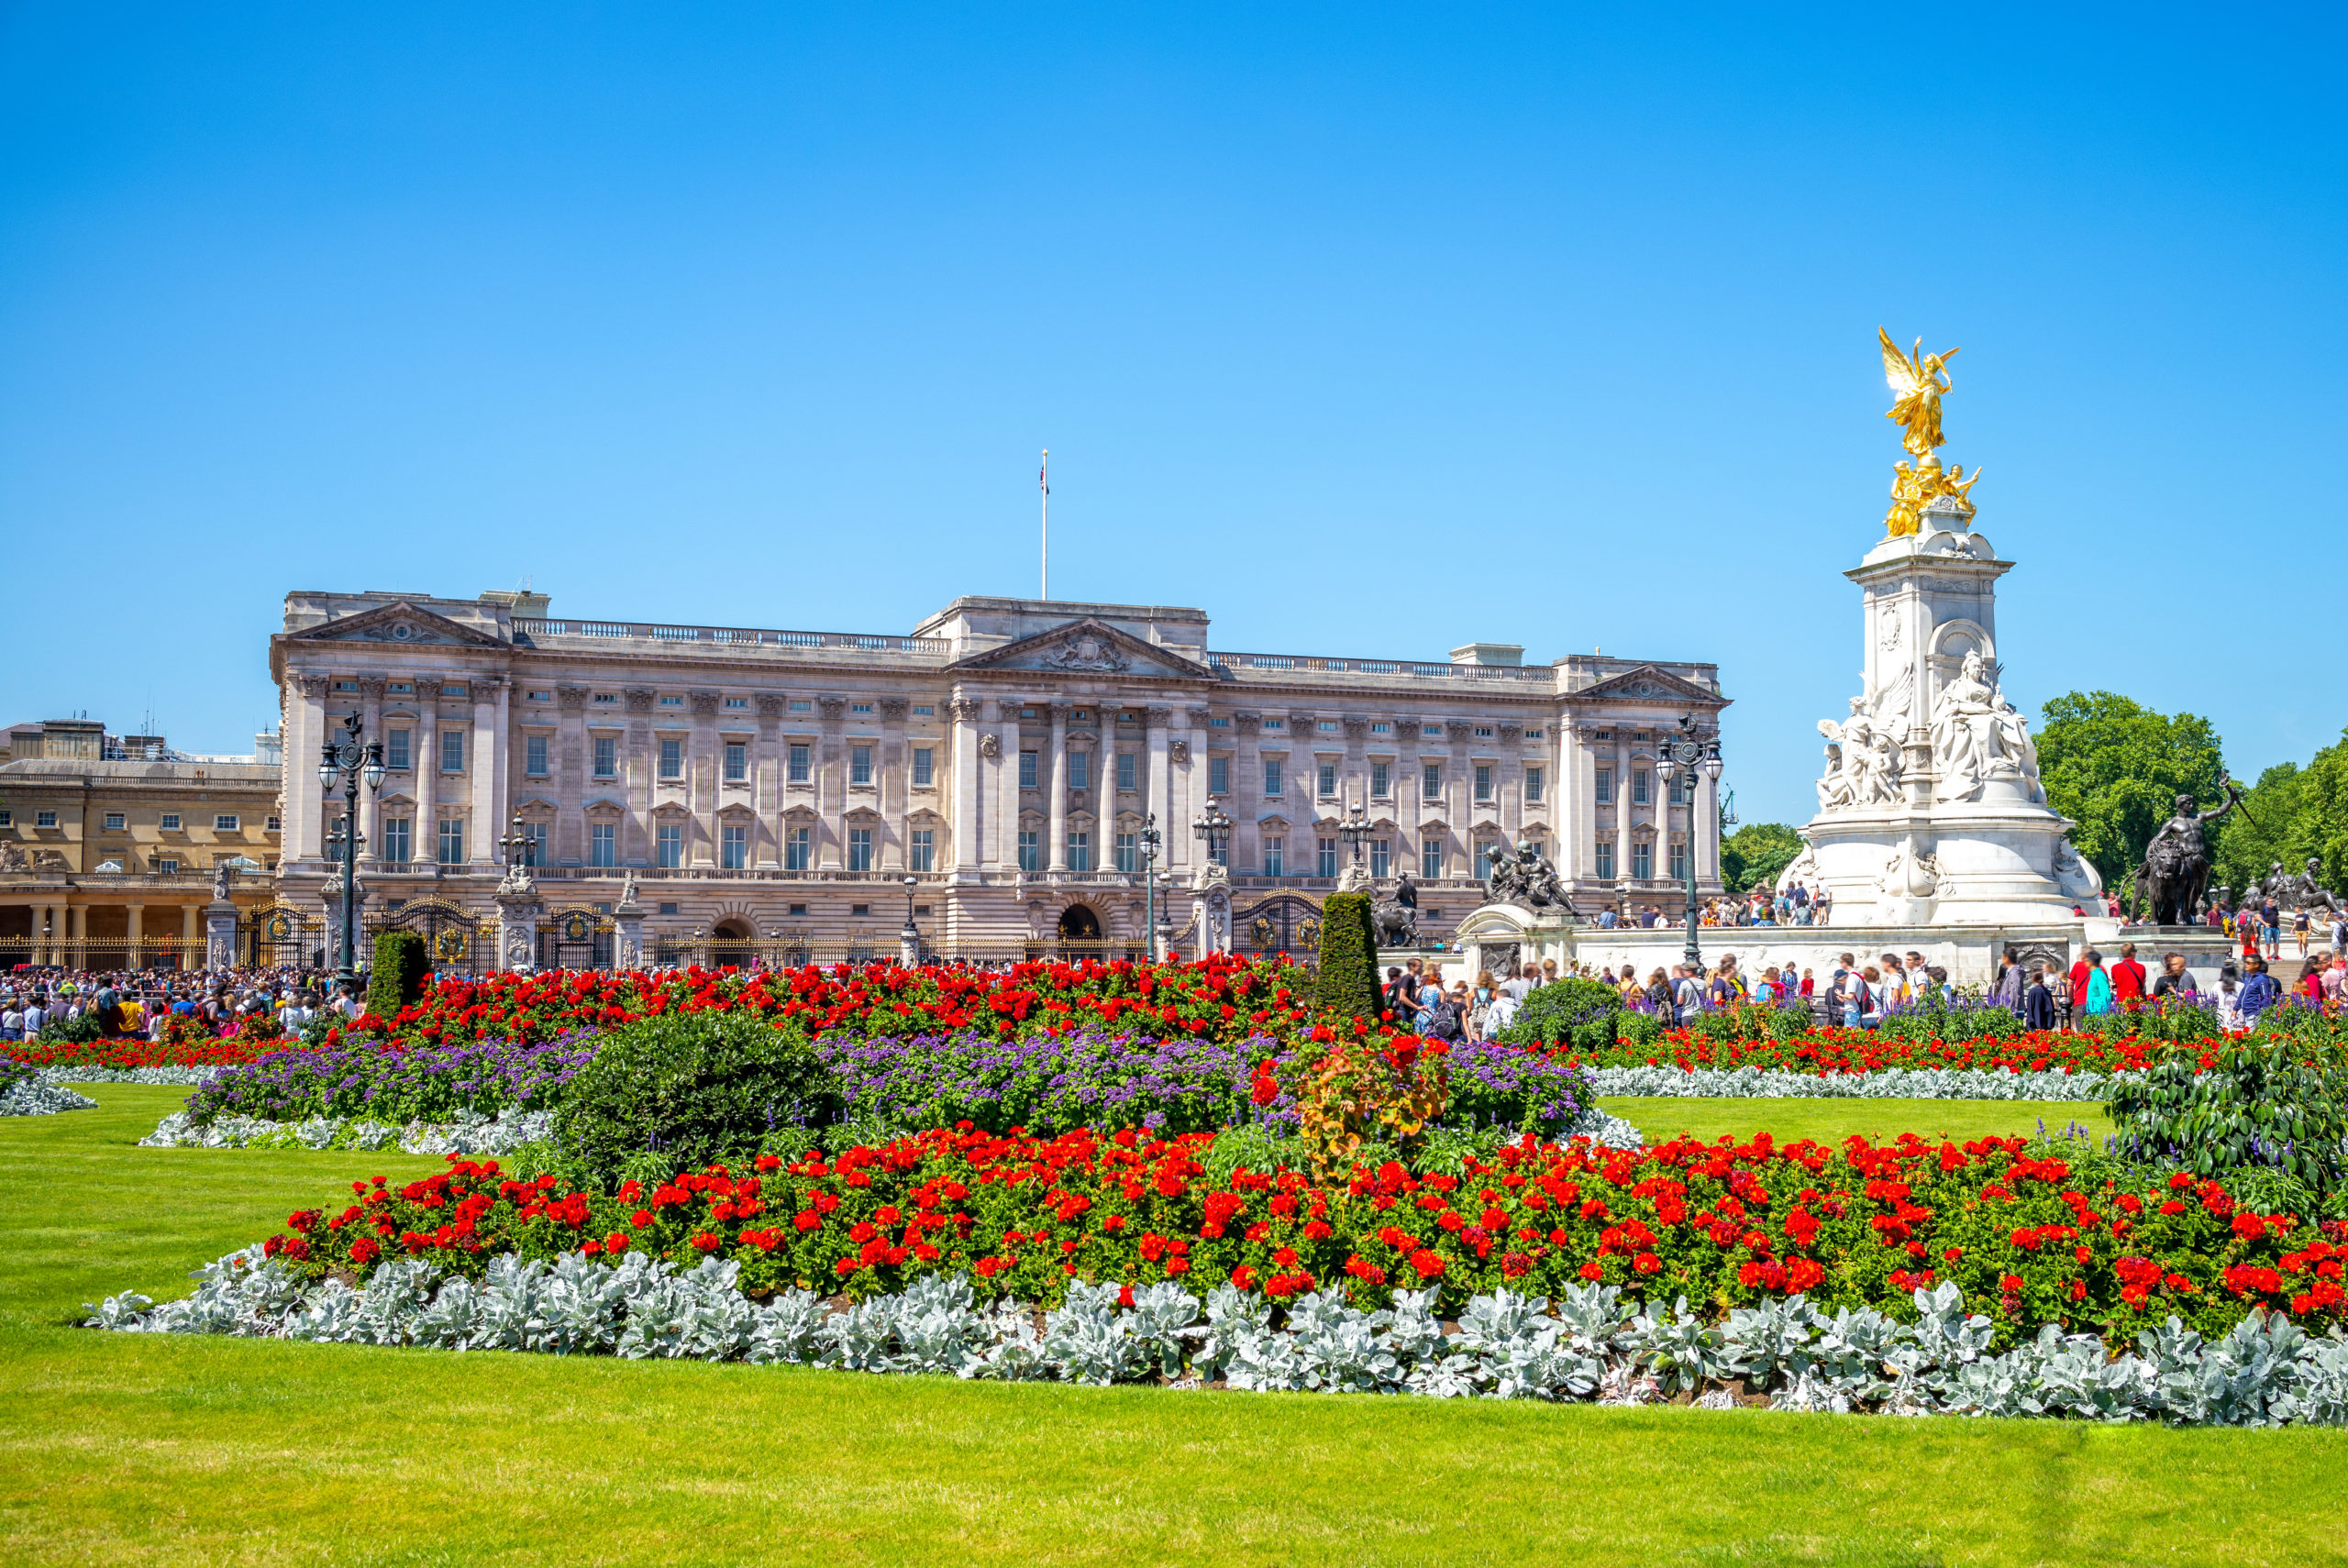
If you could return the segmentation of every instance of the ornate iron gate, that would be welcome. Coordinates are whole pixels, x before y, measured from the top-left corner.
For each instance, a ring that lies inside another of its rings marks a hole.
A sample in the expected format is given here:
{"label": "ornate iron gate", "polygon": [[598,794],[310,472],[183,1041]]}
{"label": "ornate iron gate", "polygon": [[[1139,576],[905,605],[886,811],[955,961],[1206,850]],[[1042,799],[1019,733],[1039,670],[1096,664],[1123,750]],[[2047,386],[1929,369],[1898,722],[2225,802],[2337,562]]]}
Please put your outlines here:
{"label": "ornate iron gate", "polygon": [[249,963],[257,967],[310,968],[322,958],[327,936],[324,918],[282,902],[253,911],[244,926]]}
{"label": "ornate iron gate", "polygon": [[568,907],[549,911],[537,924],[537,964],[543,969],[610,969],[615,960],[615,922],[588,907]]}
{"label": "ornate iron gate", "polygon": [[1281,893],[1245,910],[1234,911],[1234,947],[1258,953],[1286,952],[1300,957],[1316,954],[1319,944],[1321,911],[1315,902],[1298,894]]}
{"label": "ornate iron gate", "polygon": [[427,957],[435,972],[445,976],[481,975],[496,967],[494,928],[456,904],[438,899],[413,900],[397,910],[366,921],[367,960],[371,963],[373,938],[382,932],[404,930],[415,933],[424,939]]}

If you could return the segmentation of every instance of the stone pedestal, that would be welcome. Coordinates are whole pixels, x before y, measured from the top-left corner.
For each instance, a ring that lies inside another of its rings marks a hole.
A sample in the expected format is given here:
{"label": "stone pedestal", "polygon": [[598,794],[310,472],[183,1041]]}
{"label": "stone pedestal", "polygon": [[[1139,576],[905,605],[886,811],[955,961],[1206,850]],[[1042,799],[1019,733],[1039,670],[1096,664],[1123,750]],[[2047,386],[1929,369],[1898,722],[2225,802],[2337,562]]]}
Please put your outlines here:
{"label": "stone pedestal", "polygon": [[502,889],[495,898],[498,908],[497,960],[499,968],[520,973],[533,972],[537,967],[537,927],[543,914],[542,901],[535,884],[525,889],[509,891]]}
{"label": "stone pedestal", "polygon": [[1525,965],[1554,959],[1563,970],[1573,959],[1578,929],[1562,911],[1535,910],[1519,904],[1503,902],[1483,904],[1457,924],[1453,944],[1458,957],[1445,962],[1461,964],[1471,985],[1477,974],[1489,968],[1497,979],[1504,979]]}
{"label": "stone pedestal", "polygon": [[237,933],[238,915],[236,906],[227,900],[216,900],[207,906],[205,913],[206,944],[205,948],[205,966],[216,970],[237,967]]}
{"label": "stone pedestal", "polygon": [[1338,878],[1337,891],[1346,893],[1375,893],[1375,883],[1365,863],[1359,860],[1348,862]]}
{"label": "stone pedestal", "polygon": [[915,928],[909,924],[901,930],[899,948],[899,961],[901,966],[907,968],[918,967],[921,960],[919,933]]}
{"label": "stone pedestal", "polygon": [[1232,951],[1233,918],[1227,878],[1201,879],[1206,884],[1193,895],[1192,918],[1194,935],[1194,959],[1202,960],[1214,953],[1227,954]]}
{"label": "stone pedestal", "polygon": [[[326,928],[325,954],[327,968],[338,973],[341,966],[342,922],[342,875],[338,870],[321,887],[320,896]],[[364,881],[357,883],[352,922],[360,950],[355,956],[354,969],[363,971],[371,967],[371,954],[365,950],[363,911],[368,891]]]}

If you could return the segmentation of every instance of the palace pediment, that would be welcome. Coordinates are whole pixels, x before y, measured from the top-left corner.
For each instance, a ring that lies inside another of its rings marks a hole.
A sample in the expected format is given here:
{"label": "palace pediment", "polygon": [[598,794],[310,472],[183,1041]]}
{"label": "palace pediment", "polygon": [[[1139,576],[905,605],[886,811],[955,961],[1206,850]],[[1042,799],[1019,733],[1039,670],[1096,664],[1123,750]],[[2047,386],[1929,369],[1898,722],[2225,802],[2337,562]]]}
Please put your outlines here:
{"label": "palace pediment", "polygon": [[1050,675],[1102,676],[1213,681],[1218,677],[1212,668],[1136,637],[1097,619],[1085,617],[963,657],[947,668],[954,671],[1002,670]]}
{"label": "palace pediment", "polygon": [[1651,665],[1644,665],[1565,695],[1570,703],[1594,701],[1684,702],[1717,708],[1727,706],[1727,700],[1700,685]]}
{"label": "palace pediment", "polygon": [[498,638],[402,600],[282,635],[287,644],[356,643],[496,648],[507,646]]}

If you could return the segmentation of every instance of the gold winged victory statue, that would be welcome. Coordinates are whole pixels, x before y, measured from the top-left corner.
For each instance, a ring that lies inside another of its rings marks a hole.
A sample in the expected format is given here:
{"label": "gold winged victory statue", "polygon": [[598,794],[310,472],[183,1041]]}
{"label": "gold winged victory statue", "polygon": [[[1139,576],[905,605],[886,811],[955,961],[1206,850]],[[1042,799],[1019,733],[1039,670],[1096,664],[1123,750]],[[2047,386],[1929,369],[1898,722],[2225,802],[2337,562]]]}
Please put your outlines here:
{"label": "gold winged victory statue", "polygon": [[1918,459],[1912,466],[1907,460],[1897,461],[1886,525],[1891,536],[1915,535],[1921,531],[1922,508],[1940,496],[1953,496],[1968,518],[1975,512],[1967,493],[1979,476],[1978,469],[1968,479],[1960,464],[1944,471],[1933,449],[1943,445],[1940,400],[1953,386],[1944,367],[1958,349],[1930,355],[1921,354],[1921,339],[1904,354],[1879,326],[1878,337],[1888,383],[1897,401],[1885,416],[1903,425],[1902,447]]}

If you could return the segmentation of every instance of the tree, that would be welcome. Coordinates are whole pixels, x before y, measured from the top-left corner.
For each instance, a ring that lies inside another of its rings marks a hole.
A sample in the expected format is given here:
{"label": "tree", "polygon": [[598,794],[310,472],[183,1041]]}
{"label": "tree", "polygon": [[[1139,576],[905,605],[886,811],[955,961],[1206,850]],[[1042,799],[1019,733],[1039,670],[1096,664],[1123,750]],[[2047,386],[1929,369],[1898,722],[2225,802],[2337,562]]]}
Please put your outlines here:
{"label": "tree", "polygon": [[424,977],[431,966],[423,937],[415,933],[393,930],[378,933],[367,1004],[368,1013],[389,1018],[421,996]]}
{"label": "tree", "polygon": [[2308,857],[2320,857],[2325,885],[2337,890],[2348,888],[2348,731],[2340,741],[2317,752],[2304,768],[2288,761],[2267,768],[2226,823],[2216,880],[2242,893],[2253,879],[2264,880],[2277,860],[2292,877],[2302,873]]}
{"label": "tree", "polygon": [[1379,1013],[1378,956],[1370,896],[1359,893],[1332,893],[1324,902],[1315,986],[1315,1002],[1335,1019],[1359,1018],[1376,1022]]}
{"label": "tree", "polygon": [[1742,893],[1759,886],[1773,886],[1780,872],[1802,853],[1803,842],[1795,829],[1780,823],[1748,823],[1722,842],[1721,858],[1723,885],[1730,893]]}
{"label": "tree", "polygon": [[2099,690],[2066,694],[2046,702],[2037,747],[2050,807],[2077,823],[2070,835],[2074,847],[2115,887],[2132,878],[2152,836],[2172,813],[2174,796],[2192,793],[2207,806],[2217,798],[2222,767],[2220,739],[2207,720],[2186,712],[2168,718],[2119,694]]}

